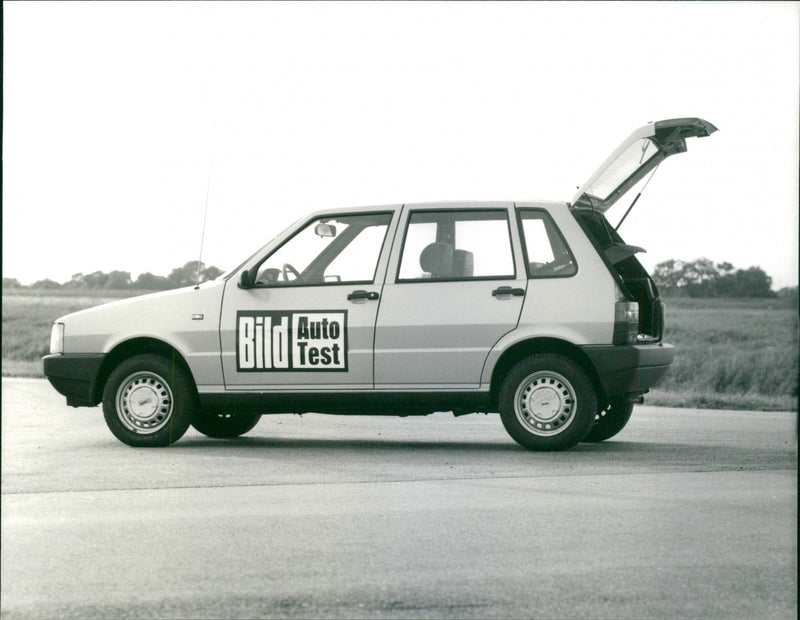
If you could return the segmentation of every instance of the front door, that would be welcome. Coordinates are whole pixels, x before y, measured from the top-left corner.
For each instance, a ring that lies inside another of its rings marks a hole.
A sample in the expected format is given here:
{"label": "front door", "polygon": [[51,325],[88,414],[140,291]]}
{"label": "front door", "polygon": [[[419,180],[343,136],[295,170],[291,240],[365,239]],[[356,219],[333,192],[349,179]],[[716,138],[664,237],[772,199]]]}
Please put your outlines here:
{"label": "front door", "polygon": [[251,274],[243,286],[239,278],[231,278],[226,284],[221,317],[222,364],[226,388],[236,390],[308,390],[317,386],[321,389],[371,389],[373,385],[373,345],[375,324],[388,248],[384,249],[392,212],[315,217],[274,251],[260,259],[247,271]]}
{"label": "front door", "polygon": [[415,208],[401,218],[403,246],[391,262],[379,309],[375,339],[375,389],[477,389],[488,353],[502,336],[515,328],[520,318],[528,277],[514,266],[522,262],[516,259],[512,234],[510,203],[491,203],[467,208]]}

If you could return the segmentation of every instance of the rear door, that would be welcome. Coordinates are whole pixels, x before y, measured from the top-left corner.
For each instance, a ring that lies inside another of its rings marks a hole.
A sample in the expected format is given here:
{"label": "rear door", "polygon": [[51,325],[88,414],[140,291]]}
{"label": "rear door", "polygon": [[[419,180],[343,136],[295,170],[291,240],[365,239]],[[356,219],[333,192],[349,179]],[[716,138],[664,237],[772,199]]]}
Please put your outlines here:
{"label": "rear door", "polygon": [[478,205],[417,206],[404,208],[395,248],[390,261],[377,319],[375,342],[375,389],[477,389],[488,352],[501,337],[517,326],[528,280],[521,267],[518,236],[511,203],[482,203]]}

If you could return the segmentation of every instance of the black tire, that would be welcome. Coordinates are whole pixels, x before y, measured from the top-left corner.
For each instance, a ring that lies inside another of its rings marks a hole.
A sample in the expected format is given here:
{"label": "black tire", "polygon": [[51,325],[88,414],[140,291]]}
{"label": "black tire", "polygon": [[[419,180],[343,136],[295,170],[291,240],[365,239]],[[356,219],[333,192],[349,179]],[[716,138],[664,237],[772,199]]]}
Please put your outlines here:
{"label": "black tire", "polygon": [[198,405],[196,390],[189,373],[183,366],[159,355],[151,354],[142,354],[124,360],[112,371],[106,383],[103,394],[103,408],[105,421],[113,434],[122,442],[135,447],[157,447],[170,445],[179,440],[188,429],[193,412]]}
{"label": "black tire", "polygon": [[626,425],[630,419],[632,414],[634,403],[612,403],[608,410],[601,412],[587,435],[583,441],[588,442],[600,442],[610,438],[618,434]]}
{"label": "black tire", "polygon": [[561,355],[543,353],[534,355],[517,363],[503,381],[499,395],[499,410],[504,427],[513,439],[527,449],[543,451],[564,450],[574,446],[584,438],[594,424],[597,407],[597,397],[593,383],[588,375],[577,363]]}
{"label": "black tire", "polygon": [[242,435],[253,429],[258,424],[261,414],[237,413],[227,413],[217,410],[197,409],[194,414],[191,424],[197,431],[211,438],[234,438]]}

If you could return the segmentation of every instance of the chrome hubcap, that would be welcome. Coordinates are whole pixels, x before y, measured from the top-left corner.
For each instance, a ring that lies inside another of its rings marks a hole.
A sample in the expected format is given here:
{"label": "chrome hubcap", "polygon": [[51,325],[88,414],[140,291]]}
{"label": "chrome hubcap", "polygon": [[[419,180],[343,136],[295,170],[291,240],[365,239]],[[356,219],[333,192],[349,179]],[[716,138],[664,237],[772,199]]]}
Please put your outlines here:
{"label": "chrome hubcap", "polygon": [[137,433],[148,434],[156,432],[167,424],[171,416],[173,405],[173,396],[169,386],[158,374],[142,371],[129,376],[118,388],[116,401],[118,417],[127,428]]}
{"label": "chrome hubcap", "polygon": [[516,417],[526,429],[537,435],[544,436],[550,436],[562,432],[574,418],[577,407],[577,401],[574,390],[569,382],[560,374],[550,371],[540,371],[530,375],[520,384],[515,393],[514,406]]}

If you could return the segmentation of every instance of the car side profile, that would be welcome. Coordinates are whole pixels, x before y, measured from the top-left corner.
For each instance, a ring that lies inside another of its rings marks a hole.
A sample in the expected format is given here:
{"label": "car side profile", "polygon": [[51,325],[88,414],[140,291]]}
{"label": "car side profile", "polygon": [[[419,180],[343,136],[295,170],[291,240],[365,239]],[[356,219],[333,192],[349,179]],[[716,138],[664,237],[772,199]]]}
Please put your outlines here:
{"label": "car side profile", "polygon": [[445,202],[322,210],[304,217],[226,274],[197,286],[118,301],[61,317],[53,324],[50,352],[43,360],[45,376],[73,407],[102,405],[107,426],[120,441],[133,446],[167,446],[177,441],[190,425],[209,437],[232,438],[250,431],[264,414],[308,412],[371,415],[424,415],[438,411],[498,413],[511,438],[530,450],[565,450],[582,441],[601,441],[617,434],[629,420],[635,403],[668,371],[675,349],[663,341],[664,311],[656,284],[635,256],[642,249],[625,243],[603,213],[666,157],[686,151],[686,138],[710,136],[717,128],[700,118],[682,118],[651,123],[631,134],[569,202]]}

